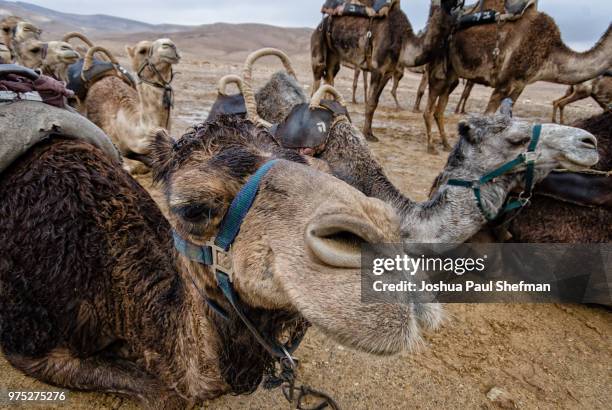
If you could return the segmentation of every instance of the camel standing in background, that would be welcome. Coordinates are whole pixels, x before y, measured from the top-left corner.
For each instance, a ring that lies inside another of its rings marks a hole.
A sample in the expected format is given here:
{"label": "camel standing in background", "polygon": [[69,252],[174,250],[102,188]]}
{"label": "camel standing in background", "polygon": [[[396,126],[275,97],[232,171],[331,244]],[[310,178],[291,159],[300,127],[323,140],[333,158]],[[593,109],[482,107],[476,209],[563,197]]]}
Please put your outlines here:
{"label": "camel standing in background", "polygon": [[[368,72],[358,67],[353,66],[351,63],[343,63],[344,66],[353,70],[354,70],[353,82],[352,87],[352,103],[357,104],[356,94],[358,86],[359,78],[363,74],[364,96],[364,104],[367,104],[368,86]],[[398,99],[397,92],[400,82],[404,75],[403,68],[396,71],[393,76],[393,83],[391,91],[391,94],[395,102],[397,110],[401,110],[401,106]]]}
{"label": "camel standing in background", "polygon": [[582,53],[573,51],[563,43],[558,27],[551,17],[531,7],[524,12],[522,17],[514,21],[476,26],[458,31],[453,35],[449,45],[447,57],[437,59],[428,66],[429,93],[427,107],[423,115],[426,127],[428,152],[433,153],[437,152],[432,144],[431,131],[432,123],[435,117],[443,146],[450,150],[444,127],[444,112],[450,95],[458,83],[458,79],[462,78],[494,88],[486,109],[486,114],[495,112],[504,98],[509,97],[516,102],[526,86],[537,81],[546,81],[565,84],[577,84],[600,75],[612,65],[612,26],[611,24],[596,45],[588,51]]}
{"label": "camel standing in background", "polygon": [[576,85],[570,86],[563,97],[553,101],[553,108],[552,121],[557,122],[557,110],[559,110],[559,120],[562,125],[564,122],[564,107],[573,102],[592,97],[604,111],[609,110],[612,102],[612,72],[610,72],[598,77]]}
{"label": "camel standing in background", "polygon": [[[134,89],[122,79],[113,75],[102,78],[90,86],[85,100],[81,105],[81,109],[89,119],[105,131],[117,146],[122,155],[146,162],[146,156],[149,152],[149,136],[154,129],[161,128],[171,129],[171,98],[167,91],[172,78],[172,66],[179,62],[180,56],[175,44],[170,39],[159,39],[153,42],[143,40],[134,47],[125,47],[130,57],[133,69],[139,76],[138,90]],[[136,170],[137,164],[131,161],[126,161],[126,167],[131,173]],[[100,48],[91,48],[87,56],[93,58],[92,51]]]}
{"label": "camel standing in background", "polygon": [[[440,50],[439,46],[448,38],[453,26],[452,9],[457,6],[458,0],[433,0],[426,31],[419,35],[415,34],[407,17],[401,10],[398,2],[394,3],[386,18],[372,20],[365,18],[348,16],[325,18],[313,33],[311,40],[312,66],[314,79],[313,90],[318,90],[323,79],[332,86],[342,63],[350,63],[354,66],[369,70],[371,74],[370,88],[366,104],[365,121],[363,132],[369,141],[378,141],[372,131],[372,121],[383,89],[400,67],[410,67],[422,65],[430,61]],[[372,32],[371,39],[368,39],[368,32]]]}

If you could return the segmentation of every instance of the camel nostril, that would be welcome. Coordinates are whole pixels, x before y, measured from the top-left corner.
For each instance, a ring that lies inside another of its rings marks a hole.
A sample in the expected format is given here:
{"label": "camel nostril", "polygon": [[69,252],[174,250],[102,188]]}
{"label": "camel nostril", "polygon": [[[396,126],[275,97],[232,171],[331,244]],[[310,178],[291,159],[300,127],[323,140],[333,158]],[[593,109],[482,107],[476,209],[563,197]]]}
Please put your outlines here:
{"label": "camel nostril", "polygon": [[595,137],[589,135],[582,138],[581,139],[581,143],[586,146],[590,148],[595,149],[597,148],[597,141]]}
{"label": "camel nostril", "polygon": [[329,215],[316,220],[307,228],[306,235],[306,245],[318,260],[330,266],[341,268],[360,268],[361,264],[361,253],[362,245],[371,242],[368,238],[374,235],[373,233],[374,229],[366,223],[354,217],[340,214],[341,215]]}

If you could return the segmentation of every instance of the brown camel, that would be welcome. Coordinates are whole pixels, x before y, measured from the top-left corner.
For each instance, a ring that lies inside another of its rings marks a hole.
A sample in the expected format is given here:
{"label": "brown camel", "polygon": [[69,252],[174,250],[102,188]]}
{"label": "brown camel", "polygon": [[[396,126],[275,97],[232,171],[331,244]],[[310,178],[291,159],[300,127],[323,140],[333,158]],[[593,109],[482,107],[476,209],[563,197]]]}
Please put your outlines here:
{"label": "brown camel", "polygon": [[[270,349],[283,334],[294,340],[304,333],[307,320],[339,343],[368,352],[391,355],[418,342],[420,329],[438,326],[441,315],[440,305],[361,304],[360,295],[360,243],[398,242],[400,222],[392,209],[380,200],[369,198],[336,178],[303,165],[305,159],[291,152],[255,142],[272,138],[243,119],[226,117],[200,126],[176,142],[161,130],[154,138],[154,176],[162,184],[170,217],[167,221],[148,193],[102,151],[83,141],[56,137],[34,146],[0,175],[0,213],[11,216],[0,221],[0,343],[7,360],[21,371],[44,382],[70,389],[113,393],[130,397],[151,408],[188,408],[223,394],[250,393],[259,387],[263,377],[272,378],[275,359],[255,336],[257,331]],[[267,160],[279,159],[264,176],[255,199],[228,254],[233,270],[234,308],[220,290],[213,270],[172,249],[172,231],[195,246],[203,244],[218,232],[221,219],[241,187]],[[249,331],[240,315],[246,316],[256,330]]]}
{"label": "brown camel", "polygon": [[327,84],[333,85],[335,77],[342,63],[349,63],[371,73],[370,88],[366,106],[365,121],[363,132],[368,140],[375,141],[372,129],[372,120],[383,89],[396,72],[403,67],[412,67],[422,65],[433,59],[440,50],[440,46],[451,32],[453,25],[452,9],[457,6],[458,0],[433,0],[426,32],[419,35],[415,34],[406,16],[401,10],[398,1],[394,3],[385,19],[371,19],[348,16],[325,18],[314,32],[311,38],[312,69],[314,77],[313,92],[319,88],[323,78]]}
{"label": "brown camel", "polygon": [[579,84],[570,86],[563,97],[553,101],[553,110],[552,121],[557,122],[557,110],[559,110],[559,120],[562,125],[564,122],[564,110],[565,106],[573,102],[592,97],[604,111],[611,109],[612,101],[612,72],[611,72]]}
{"label": "brown camel", "polygon": [[[146,156],[149,152],[149,136],[153,130],[160,127],[171,129],[171,118],[172,96],[170,85],[172,78],[172,66],[179,62],[180,56],[174,43],[168,39],[159,39],[153,42],[143,41],[132,47],[126,47],[134,69],[140,78],[137,91],[118,76],[113,75],[104,77],[90,86],[85,100],[81,105],[88,118],[106,132],[124,156],[141,161],[147,161]],[[126,167],[131,173],[141,168],[134,162],[126,160]],[[89,49],[86,59],[92,59],[99,46]],[[109,52],[105,52],[110,60],[116,62]]]}
{"label": "brown camel", "polygon": [[11,15],[4,18],[0,21],[0,26],[1,42],[7,46],[12,51],[14,57],[14,53],[12,47],[12,42],[13,34],[18,23],[26,20],[20,17]]}
{"label": "brown camel", "polygon": [[68,67],[76,62],[81,56],[74,50],[70,44],[62,41],[53,41],[45,42],[35,39],[30,39],[20,45],[20,52],[19,63],[24,66],[30,68],[40,69],[42,73],[62,81],[67,82],[67,77]]}
{"label": "brown camel", "polygon": [[13,53],[17,63],[28,67],[32,67],[29,65],[29,55],[24,55],[27,53],[38,43],[40,42],[42,32],[43,31],[31,23],[26,21],[17,21],[11,32],[10,43],[10,47]]}
{"label": "brown camel", "polygon": [[[504,98],[508,97],[516,101],[526,86],[537,81],[546,81],[567,84],[577,84],[600,75],[612,65],[612,24],[607,30],[595,46],[588,51],[581,53],[573,51],[564,44],[557,26],[551,17],[530,6],[518,20],[476,26],[455,32],[449,43],[447,57],[439,58],[428,66],[429,74],[429,93],[427,107],[424,114],[427,136],[428,152],[436,153],[431,134],[432,122],[435,118],[444,147],[449,149],[444,126],[444,112],[450,95],[461,77],[494,88],[485,113],[494,113]],[[485,1],[485,7],[493,9],[500,6],[500,0]]]}
{"label": "brown camel", "polygon": [[[368,72],[358,67],[353,66],[349,63],[343,63],[344,66],[353,70],[354,74],[352,88],[352,103],[357,105],[356,95],[360,76],[364,77],[363,78],[364,94],[364,104],[367,104],[368,86]],[[403,69],[399,69],[393,76],[393,82],[391,92],[391,94],[395,102],[397,110],[401,110],[401,106],[398,99],[397,92],[399,84],[402,79],[404,75]]]}

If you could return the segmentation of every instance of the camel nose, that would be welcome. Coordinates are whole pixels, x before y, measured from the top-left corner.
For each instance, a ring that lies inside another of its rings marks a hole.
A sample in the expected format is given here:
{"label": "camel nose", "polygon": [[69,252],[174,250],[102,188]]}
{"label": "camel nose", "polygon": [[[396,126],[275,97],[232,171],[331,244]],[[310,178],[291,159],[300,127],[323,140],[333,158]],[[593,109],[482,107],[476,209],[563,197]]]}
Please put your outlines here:
{"label": "camel nose", "polygon": [[597,149],[597,141],[595,137],[593,135],[587,134],[588,135],[581,136],[579,141],[582,146],[582,147],[592,149]]}
{"label": "camel nose", "polygon": [[322,262],[333,267],[344,268],[361,268],[361,247],[368,243],[380,243],[384,241],[377,229],[368,221],[353,215],[341,213],[335,213],[316,218],[307,227],[305,237],[306,244],[310,251]]}

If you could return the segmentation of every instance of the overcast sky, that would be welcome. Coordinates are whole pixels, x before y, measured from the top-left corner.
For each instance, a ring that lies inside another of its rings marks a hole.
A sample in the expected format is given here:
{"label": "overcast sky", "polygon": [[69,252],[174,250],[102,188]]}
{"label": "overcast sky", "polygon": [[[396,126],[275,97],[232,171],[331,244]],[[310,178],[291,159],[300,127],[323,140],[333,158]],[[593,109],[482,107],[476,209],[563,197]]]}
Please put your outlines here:
{"label": "overcast sky", "polygon": [[[73,0],[27,0],[28,2],[60,11],[83,14],[108,14],[153,23],[169,23],[194,25],[218,22],[254,22],[293,27],[314,27],[320,19],[319,9],[324,0],[110,0],[94,1],[88,0],[77,2]],[[612,0],[539,0],[539,8],[554,17],[560,27],[564,40],[579,49],[589,48],[606,29],[612,18]],[[416,31],[425,25],[430,0],[401,0],[402,6]]]}

